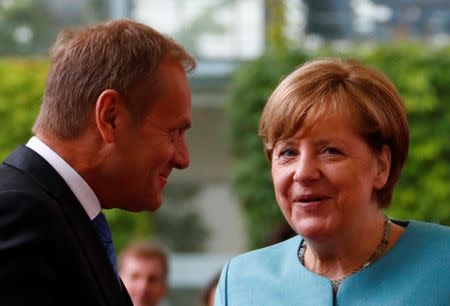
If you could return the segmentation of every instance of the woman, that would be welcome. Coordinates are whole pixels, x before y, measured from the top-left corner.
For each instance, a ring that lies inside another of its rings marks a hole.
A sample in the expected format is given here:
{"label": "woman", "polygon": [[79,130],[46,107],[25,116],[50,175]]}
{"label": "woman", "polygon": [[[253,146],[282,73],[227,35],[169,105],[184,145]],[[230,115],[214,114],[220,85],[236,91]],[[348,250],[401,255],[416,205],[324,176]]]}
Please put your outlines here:
{"label": "woman", "polygon": [[352,60],[325,59],[307,63],[285,78],[271,95],[261,117],[260,130],[266,155],[270,163],[277,202],[286,220],[298,235],[279,244],[236,257],[224,267],[216,294],[215,306],[314,305],[450,305],[450,228],[443,226],[415,221],[394,221],[383,215],[382,209],[389,206],[394,188],[407,156],[408,146],[408,126],[403,103],[396,89],[385,76]]}

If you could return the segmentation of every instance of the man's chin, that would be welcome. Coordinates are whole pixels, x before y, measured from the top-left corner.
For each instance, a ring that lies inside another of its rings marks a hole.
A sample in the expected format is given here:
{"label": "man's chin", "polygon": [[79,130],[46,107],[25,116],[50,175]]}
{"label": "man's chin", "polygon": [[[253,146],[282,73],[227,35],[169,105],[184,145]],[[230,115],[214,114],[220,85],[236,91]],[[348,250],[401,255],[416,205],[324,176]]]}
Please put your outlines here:
{"label": "man's chin", "polygon": [[146,211],[151,212],[158,210],[162,205],[162,200],[156,200],[158,201],[152,200],[154,201],[143,201],[135,202],[135,204],[121,207],[118,208],[122,209],[132,212],[142,212]]}
{"label": "man's chin", "polygon": [[152,212],[156,211],[161,208],[162,204],[162,203],[157,204],[159,205],[153,205],[146,209],[148,211]]}
{"label": "man's chin", "polygon": [[163,197],[159,196],[147,202],[147,206],[146,204],[142,209],[143,210],[152,212],[158,210],[162,205],[162,198]]}

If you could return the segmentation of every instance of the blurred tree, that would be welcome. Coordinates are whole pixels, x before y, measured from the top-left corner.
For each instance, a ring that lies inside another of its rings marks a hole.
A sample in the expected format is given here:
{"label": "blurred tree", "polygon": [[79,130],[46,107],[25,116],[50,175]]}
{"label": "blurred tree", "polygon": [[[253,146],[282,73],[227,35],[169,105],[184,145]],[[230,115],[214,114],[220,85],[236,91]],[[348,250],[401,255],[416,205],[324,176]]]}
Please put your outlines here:
{"label": "blurred tree", "polygon": [[[220,34],[227,31],[227,27],[225,24],[221,23],[214,13],[225,7],[230,6],[238,0],[216,0],[218,1],[213,1],[206,7],[201,10],[197,16],[188,23],[178,32],[174,36],[178,41],[182,42],[183,46],[193,54],[200,54],[198,39],[199,40],[203,34]],[[184,4],[181,0],[177,5],[180,12],[184,12]]]}
{"label": "blurred tree", "polygon": [[82,24],[86,23],[88,24],[94,22],[105,20],[107,20],[110,16],[109,9],[110,11],[110,0],[91,0],[87,2],[82,11]]}
{"label": "blurred tree", "polygon": [[112,209],[108,210],[103,210],[106,216],[112,232],[116,253],[134,241],[141,241],[151,239],[153,238],[153,222],[151,214],[147,212],[130,212],[118,209]]}
{"label": "blurred tree", "polygon": [[14,149],[17,145],[25,143],[31,135],[31,128],[39,108],[43,92],[44,84],[48,68],[48,60],[18,59],[6,58],[8,59],[0,59],[0,116],[1,120],[0,133],[0,158],[1,160]]}
{"label": "blurred tree", "polygon": [[305,29],[308,34],[315,34],[320,36],[325,39],[339,39],[351,37],[352,29],[352,21],[353,13],[348,0],[303,0],[308,9],[307,20]]}
{"label": "blurred tree", "polygon": [[447,135],[450,130],[450,91],[448,87],[450,66],[450,49],[432,50],[415,45],[401,45],[399,46],[392,46],[388,49],[378,48],[366,58],[366,62],[377,67],[386,73],[399,90],[407,107],[410,130],[410,145],[409,156],[393,198],[392,207],[387,211],[390,215],[400,218],[412,218],[450,225],[450,207],[447,203],[450,199],[450,190],[447,186],[450,182],[450,146]]}
{"label": "blurred tree", "polygon": [[266,14],[266,36],[267,48],[277,50],[281,52],[286,51],[288,44],[285,34],[286,20],[286,6],[284,0],[265,0]]}
{"label": "blurred tree", "polygon": [[0,55],[17,55],[46,54],[55,39],[58,32],[63,27],[87,24],[107,19],[109,16],[109,4],[108,0],[85,0],[81,1],[63,0],[20,0],[8,1],[2,0],[0,4]]}
{"label": "blurred tree", "polygon": [[[152,214],[152,222],[154,222],[154,239],[162,241],[172,252],[199,252],[204,251],[209,235],[209,230],[198,212],[193,205],[193,200],[198,193],[200,187],[196,184],[193,183],[189,184],[169,184],[164,191],[164,205],[156,212]],[[174,203],[178,203],[176,207],[172,207]]]}
{"label": "blurred tree", "polygon": [[21,55],[35,53],[44,53],[48,51],[49,46],[54,39],[57,31],[55,26],[56,18],[49,9],[45,0],[16,0],[14,1],[4,1],[0,2],[0,55]]}

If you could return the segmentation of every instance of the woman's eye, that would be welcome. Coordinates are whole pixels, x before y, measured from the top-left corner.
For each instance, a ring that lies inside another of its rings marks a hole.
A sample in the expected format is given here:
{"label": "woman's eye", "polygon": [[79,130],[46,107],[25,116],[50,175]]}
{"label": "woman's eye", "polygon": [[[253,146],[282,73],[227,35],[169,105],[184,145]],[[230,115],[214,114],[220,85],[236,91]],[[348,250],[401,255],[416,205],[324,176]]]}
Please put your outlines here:
{"label": "woman's eye", "polygon": [[337,155],[341,154],[341,151],[333,147],[327,147],[323,149],[322,152],[328,154],[333,155]]}
{"label": "woman's eye", "polygon": [[294,156],[296,156],[296,152],[294,150],[288,149],[282,149],[284,150],[280,150],[279,156],[289,157]]}

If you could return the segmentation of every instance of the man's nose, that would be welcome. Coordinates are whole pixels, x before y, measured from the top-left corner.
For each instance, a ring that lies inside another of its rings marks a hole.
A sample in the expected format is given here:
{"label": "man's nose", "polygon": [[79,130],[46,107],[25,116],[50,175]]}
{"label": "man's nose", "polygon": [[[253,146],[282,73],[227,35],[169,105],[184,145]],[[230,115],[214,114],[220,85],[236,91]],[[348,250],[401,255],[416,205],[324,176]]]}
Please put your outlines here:
{"label": "man's nose", "polygon": [[178,169],[184,169],[188,167],[190,162],[190,158],[188,149],[184,137],[178,143],[178,144],[174,153],[174,158],[173,156],[174,163],[174,167]]}

